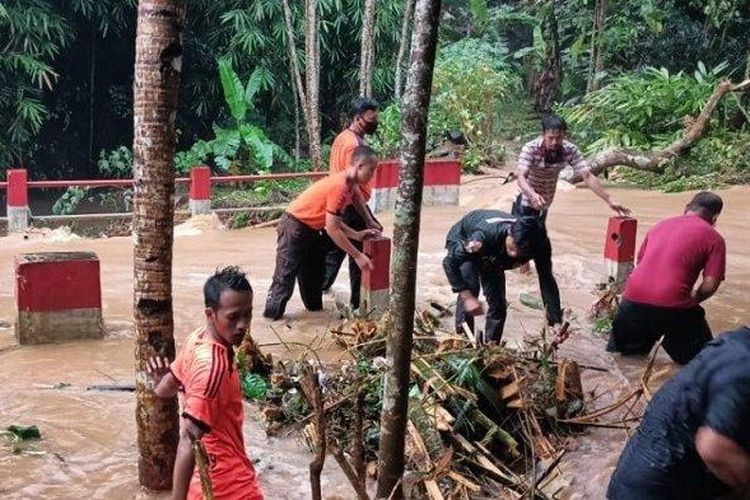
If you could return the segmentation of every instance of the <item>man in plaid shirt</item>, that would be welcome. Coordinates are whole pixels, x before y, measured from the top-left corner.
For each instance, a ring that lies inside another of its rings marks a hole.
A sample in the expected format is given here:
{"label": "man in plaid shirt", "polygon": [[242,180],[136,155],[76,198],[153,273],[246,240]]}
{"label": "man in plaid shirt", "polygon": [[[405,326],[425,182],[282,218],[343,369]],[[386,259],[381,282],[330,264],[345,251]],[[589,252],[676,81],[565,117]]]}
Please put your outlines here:
{"label": "man in plaid shirt", "polygon": [[630,214],[630,210],[613,199],[604,189],[596,177],[590,170],[579,150],[573,143],[566,141],[566,123],[561,117],[554,115],[546,115],[542,122],[542,136],[528,143],[523,147],[518,160],[518,184],[520,192],[512,207],[512,215],[533,216],[539,217],[544,233],[542,242],[533,258],[539,279],[540,287],[549,325],[558,330],[562,322],[562,314],[559,291],[552,269],[552,251],[545,224],[547,211],[553,201],[560,172],[569,165],[582,176],[585,184],[613,210],[619,215],[626,216]]}

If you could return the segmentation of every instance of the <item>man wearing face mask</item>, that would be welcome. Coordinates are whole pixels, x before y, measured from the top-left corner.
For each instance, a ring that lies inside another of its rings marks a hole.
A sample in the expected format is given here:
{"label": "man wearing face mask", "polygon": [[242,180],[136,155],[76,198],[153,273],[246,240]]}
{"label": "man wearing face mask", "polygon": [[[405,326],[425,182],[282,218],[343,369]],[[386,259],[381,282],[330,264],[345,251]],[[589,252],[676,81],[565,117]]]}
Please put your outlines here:
{"label": "man wearing face mask", "polygon": [[512,207],[512,214],[538,217],[541,223],[543,232],[540,248],[533,258],[538,276],[548,323],[558,332],[562,322],[562,313],[559,290],[552,269],[552,247],[546,229],[546,218],[548,210],[553,201],[560,172],[569,165],[578,173],[582,175],[585,184],[613,210],[620,215],[625,216],[630,214],[630,210],[612,199],[592,173],[577,147],[566,139],[567,124],[560,116],[548,115],[542,119],[542,135],[523,146],[518,162],[518,184],[520,192]]}
{"label": "man wearing face mask", "polygon": [[[688,203],[682,216],[670,218],[655,225],[647,234],[638,253],[637,266],[626,282],[623,298],[614,319],[612,332],[607,350],[628,355],[648,353],[658,338],[664,334],[663,347],[676,363],[683,364],[689,362],[713,337],[705,318],[705,310],[699,305],[714,294],[725,277],[726,244],[714,226],[723,207],[723,200],[712,192],[700,192]],[[703,276],[700,286],[693,288],[701,272]]]}
{"label": "man wearing face mask", "polygon": [[478,299],[480,285],[488,304],[484,336],[475,331],[477,343],[500,342],[503,333],[507,309],[505,286],[505,270],[512,269],[528,261],[533,255],[541,236],[541,228],[536,217],[514,217],[498,210],[475,210],[467,214],[449,230],[446,240],[447,254],[443,261],[444,270],[454,292],[458,294],[455,321],[456,332],[462,336],[464,322],[474,332],[474,317],[484,312]]}
{"label": "man wearing face mask", "polygon": [[[354,150],[359,146],[366,145],[365,136],[375,135],[378,125],[379,104],[371,98],[360,97],[353,101],[350,113],[351,119],[350,125],[336,137],[333,143],[330,155],[329,168],[331,175],[345,170],[350,166]],[[376,229],[382,231],[382,226],[375,218],[367,206],[372,190],[371,181],[359,186],[358,195],[363,200],[361,204],[352,204],[343,212],[342,221],[354,230]],[[323,290],[327,290],[333,285],[345,257],[346,253],[339,248],[332,248],[326,257],[323,285]],[[360,301],[361,271],[355,262],[350,257],[349,262],[350,288],[350,302],[352,309],[358,309]],[[362,242],[351,241],[353,245],[361,252]]]}

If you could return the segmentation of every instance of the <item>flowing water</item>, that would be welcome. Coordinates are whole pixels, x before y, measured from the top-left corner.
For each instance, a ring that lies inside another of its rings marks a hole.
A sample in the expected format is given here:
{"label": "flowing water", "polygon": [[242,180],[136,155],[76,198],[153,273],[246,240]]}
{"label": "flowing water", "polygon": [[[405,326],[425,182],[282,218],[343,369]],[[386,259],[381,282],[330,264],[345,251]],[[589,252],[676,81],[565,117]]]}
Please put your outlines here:
{"label": "flowing water", "polygon": [[[0,446],[0,499],[90,499],[168,498],[165,494],[148,493],[138,488],[133,394],[121,392],[86,392],[88,384],[133,381],[132,302],[132,238],[86,239],[24,239],[18,235],[0,239],[0,280],[7,285],[0,290],[0,428],[12,424],[38,425],[44,438],[39,444],[43,456],[14,455]],[[570,308],[581,329],[562,348],[562,354],[592,365],[607,367],[610,373],[584,371],[584,390],[602,395],[602,404],[628,389],[639,378],[645,361],[613,357],[604,351],[605,340],[590,333],[584,314],[594,299],[591,291],[606,271],[601,254],[608,214],[605,205],[587,190],[566,189],[559,192],[548,221],[554,252],[553,258],[564,306]],[[96,252],[101,260],[103,311],[108,334],[104,340],[30,347],[17,346],[14,340],[13,257],[24,252],[87,250]],[[254,287],[256,312],[261,310],[274,266],[275,229],[222,230],[202,228],[178,231],[174,249],[175,334],[178,343],[202,321],[202,284],[218,265],[239,265],[248,270]],[[499,187],[494,179],[481,179],[463,185],[461,207],[428,207],[423,212],[418,275],[418,304],[434,299],[444,303],[453,300],[442,269],[444,235],[451,224],[470,208],[508,208],[516,190],[513,186]],[[727,240],[728,256],[727,281],[705,307],[715,334],[745,323],[749,295],[750,234],[743,225],[750,189],[743,187],[721,192],[726,206],[717,226]],[[293,439],[266,438],[250,405],[246,407],[245,434],[250,457],[255,460],[262,488],[269,499],[309,499],[306,450]],[[627,434],[623,430],[593,429],[575,438],[560,465],[560,498],[601,498]],[[346,302],[346,265],[332,293],[326,296],[326,311],[306,313],[296,293],[282,322],[269,323],[258,315],[253,324],[253,337],[276,357],[294,357],[283,343],[310,343],[321,337],[336,320],[332,305],[337,296]],[[655,221],[680,213],[691,193],[673,194],[620,189],[612,191],[619,200],[633,208],[639,221],[639,238]],[[519,293],[539,294],[535,275],[508,274],[508,299],[511,303],[505,337],[513,343],[539,331],[542,314],[518,303]],[[333,462],[328,460],[322,481],[326,498],[353,498],[353,494]],[[656,387],[677,370],[663,354],[657,360],[652,388]],[[324,339],[324,357],[334,360],[341,353]],[[393,224],[388,214],[382,218],[388,232]],[[59,383],[72,384],[60,390],[52,387]]]}

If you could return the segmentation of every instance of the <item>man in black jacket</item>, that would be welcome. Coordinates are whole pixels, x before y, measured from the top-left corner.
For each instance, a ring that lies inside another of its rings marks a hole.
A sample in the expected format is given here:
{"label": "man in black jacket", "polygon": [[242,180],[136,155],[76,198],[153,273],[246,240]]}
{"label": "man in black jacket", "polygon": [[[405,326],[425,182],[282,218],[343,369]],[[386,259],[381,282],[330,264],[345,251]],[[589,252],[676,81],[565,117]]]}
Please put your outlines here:
{"label": "man in black jacket", "polygon": [[630,437],[610,481],[607,496],[611,500],[706,500],[720,498],[732,489],[746,487],[750,482],[750,355],[750,329],[745,327],[721,335],[709,343],[676,375],[662,386],[649,403],[637,432]]}
{"label": "man in black jacket", "polygon": [[542,236],[542,230],[537,217],[518,217],[496,210],[476,210],[469,213],[453,226],[448,233],[446,240],[447,255],[442,263],[453,291],[458,293],[456,309],[456,332],[461,332],[465,321],[474,332],[474,316],[482,314],[482,307],[478,299],[480,284],[488,304],[484,337],[477,335],[477,342],[499,342],[502,336],[507,308],[505,297],[505,270],[516,268],[531,259]]}

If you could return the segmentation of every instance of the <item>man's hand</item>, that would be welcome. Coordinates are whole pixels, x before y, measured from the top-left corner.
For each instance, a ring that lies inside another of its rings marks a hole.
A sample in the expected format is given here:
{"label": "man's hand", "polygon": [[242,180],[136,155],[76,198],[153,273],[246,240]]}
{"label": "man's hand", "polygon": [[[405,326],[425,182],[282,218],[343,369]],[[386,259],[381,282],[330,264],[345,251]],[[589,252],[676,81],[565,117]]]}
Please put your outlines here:
{"label": "man's hand", "polygon": [[356,263],[361,271],[370,271],[374,268],[373,264],[371,260],[368,256],[361,252],[359,252],[354,258]]}
{"label": "man's hand", "polygon": [[383,229],[383,226],[377,220],[372,217],[371,216],[367,222],[368,228],[376,230],[382,233]]}
{"label": "man's hand", "polygon": [[465,290],[461,292],[460,291],[459,295],[463,302],[464,308],[467,313],[473,316],[478,316],[484,313],[483,307],[479,300],[475,297],[467,290]]}
{"label": "man's hand", "polygon": [[382,233],[376,229],[364,229],[355,233],[355,239],[361,242],[370,239],[379,237]]}
{"label": "man's hand", "polygon": [[619,215],[625,217],[631,215],[631,210],[625,206],[616,201],[617,200],[610,199],[608,203],[610,208],[614,211]]}
{"label": "man's hand", "polygon": [[170,365],[169,360],[165,357],[156,356],[150,358],[147,363],[147,371],[153,382],[154,389],[158,386],[163,378],[170,372]]}
{"label": "man's hand", "polygon": [[552,330],[554,334],[553,342],[554,342],[558,345],[567,340],[570,335],[569,328],[565,327],[562,323],[558,323],[552,326]]}
{"label": "man's hand", "polygon": [[465,250],[469,253],[475,253],[479,252],[482,248],[482,242],[474,240],[468,242],[465,246]]}
{"label": "man's hand", "polygon": [[533,191],[528,197],[530,203],[533,209],[538,210],[542,210],[547,207],[547,203],[545,199],[539,194]]}

